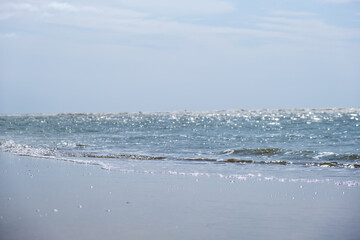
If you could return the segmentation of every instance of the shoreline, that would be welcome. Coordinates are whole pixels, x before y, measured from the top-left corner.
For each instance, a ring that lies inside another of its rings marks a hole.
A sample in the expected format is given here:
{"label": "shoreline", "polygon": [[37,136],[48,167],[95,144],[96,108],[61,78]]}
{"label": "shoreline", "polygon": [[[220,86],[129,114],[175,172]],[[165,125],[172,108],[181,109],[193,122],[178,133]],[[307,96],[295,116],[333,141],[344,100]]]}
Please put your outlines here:
{"label": "shoreline", "polygon": [[360,221],[358,200],[360,199],[360,188],[326,183],[285,182],[248,180],[244,181],[205,176],[194,176],[136,173],[104,170],[95,165],[86,165],[63,161],[22,156],[0,152],[0,237],[5,240],[10,239],[145,239],[153,238],[158,239],[284,239],[358,239],[360,235]]}

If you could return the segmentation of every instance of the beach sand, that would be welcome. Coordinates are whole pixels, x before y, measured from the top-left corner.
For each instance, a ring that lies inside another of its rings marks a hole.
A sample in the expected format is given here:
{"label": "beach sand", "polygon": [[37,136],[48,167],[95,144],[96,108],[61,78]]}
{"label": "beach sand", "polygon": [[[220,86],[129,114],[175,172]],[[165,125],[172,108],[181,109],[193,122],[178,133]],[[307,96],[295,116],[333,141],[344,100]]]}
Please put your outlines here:
{"label": "beach sand", "polygon": [[169,174],[154,174],[112,171],[105,170],[95,165],[87,165],[57,160],[17,156],[7,153],[0,153],[0,239],[54,240],[63,239],[223,239],[360,239],[360,187],[338,186],[333,183],[311,183],[247,180],[232,180],[218,177],[173,175]]}

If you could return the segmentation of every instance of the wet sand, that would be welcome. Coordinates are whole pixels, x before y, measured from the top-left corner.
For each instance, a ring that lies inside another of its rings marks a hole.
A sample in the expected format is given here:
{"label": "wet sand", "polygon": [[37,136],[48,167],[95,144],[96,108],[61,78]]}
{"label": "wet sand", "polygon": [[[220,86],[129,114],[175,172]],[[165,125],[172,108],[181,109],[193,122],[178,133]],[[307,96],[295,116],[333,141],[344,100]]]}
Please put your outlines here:
{"label": "wet sand", "polygon": [[333,183],[309,183],[247,180],[245,181],[203,176],[188,176],[164,174],[129,173],[103,170],[99,166],[85,165],[57,160],[17,156],[7,153],[0,153],[0,240],[17,239],[38,240],[47,239],[215,239],[354,239],[360,239],[360,187],[338,186]]}

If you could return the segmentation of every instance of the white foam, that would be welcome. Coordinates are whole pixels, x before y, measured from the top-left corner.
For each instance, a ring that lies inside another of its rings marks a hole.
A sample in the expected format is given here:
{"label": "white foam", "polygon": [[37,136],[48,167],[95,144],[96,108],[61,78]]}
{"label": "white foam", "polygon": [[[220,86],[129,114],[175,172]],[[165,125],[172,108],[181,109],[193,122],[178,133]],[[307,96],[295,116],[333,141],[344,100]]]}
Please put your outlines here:
{"label": "white foam", "polygon": [[56,151],[52,150],[53,149],[37,148],[31,147],[27,145],[16,144],[13,140],[9,140],[0,145],[0,149],[6,152],[10,152],[15,154],[17,155],[21,155],[37,157],[46,158],[53,158],[57,155]]}
{"label": "white foam", "polygon": [[320,152],[318,155],[313,157],[315,159],[321,159],[319,158],[330,156],[336,154],[333,152]]}
{"label": "white foam", "polygon": [[360,185],[360,182],[358,181],[336,181],[335,184],[338,185],[344,185],[349,187],[353,187],[358,186]]}

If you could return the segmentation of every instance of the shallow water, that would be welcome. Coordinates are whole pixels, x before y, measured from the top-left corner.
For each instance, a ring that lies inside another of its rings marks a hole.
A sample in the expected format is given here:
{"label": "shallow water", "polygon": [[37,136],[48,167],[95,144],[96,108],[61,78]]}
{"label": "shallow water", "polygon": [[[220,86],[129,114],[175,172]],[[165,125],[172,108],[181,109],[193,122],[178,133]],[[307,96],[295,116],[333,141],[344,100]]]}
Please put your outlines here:
{"label": "shallow water", "polygon": [[142,172],[155,174],[214,175],[224,178],[243,180],[253,179],[271,181],[308,182],[330,182],[340,185],[359,186],[360,179],[360,109],[314,109],[252,110],[199,112],[129,113],[100,114],[0,115],[0,150],[22,155],[56,159],[98,165],[105,169],[117,171]]}

